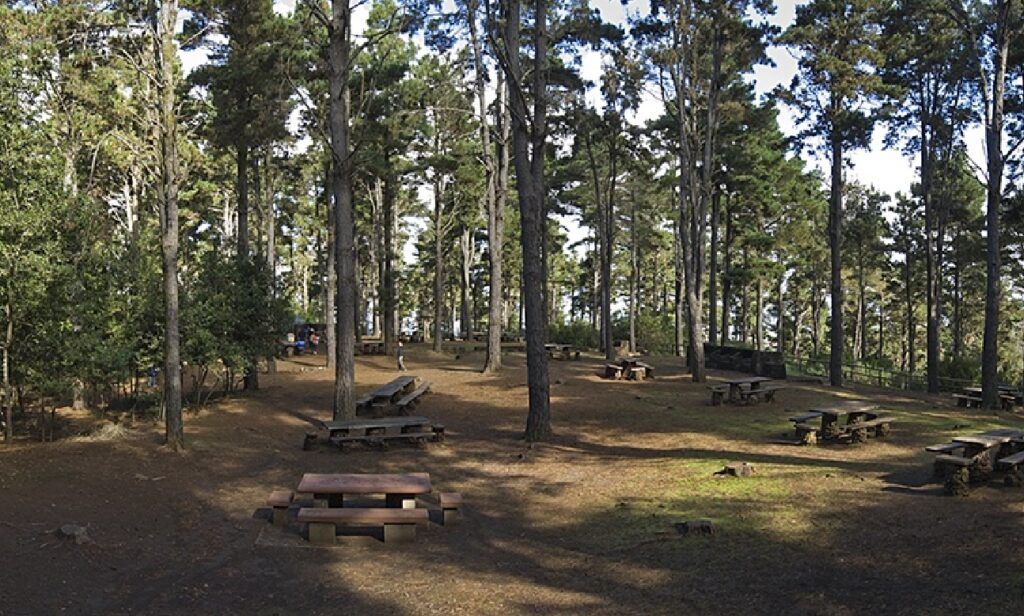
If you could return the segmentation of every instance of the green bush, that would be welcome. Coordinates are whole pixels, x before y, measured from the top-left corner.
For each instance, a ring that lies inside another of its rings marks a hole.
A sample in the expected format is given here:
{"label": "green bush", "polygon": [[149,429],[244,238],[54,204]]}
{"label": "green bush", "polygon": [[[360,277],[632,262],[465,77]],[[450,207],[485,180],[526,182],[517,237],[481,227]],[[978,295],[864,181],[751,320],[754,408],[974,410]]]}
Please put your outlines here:
{"label": "green bush", "polygon": [[549,338],[552,343],[568,344],[581,349],[594,349],[600,347],[599,336],[599,331],[591,327],[590,323],[586,321],[578,320],[570,323],[562,324],[551,324],[549,330]]}
{"label": "green bush", "polygon": [[940,363],[939,370],[940,376],[944,378],[967,380],[975,382],[980,381],[981,373],[981,364],[977,359],[961,358],[952,357],[943,359]]}
{"label": "green bush", "polygon": [[[648,351],[654,354],[670,355],[674,353],[675,340],[674,323],[674,317],[671,313],[657,314],[640,313],[637,318],[636,326],[637,348]],[[613,325],[614,340],[629,341],[629,324],[628,317],[620,316]]]}

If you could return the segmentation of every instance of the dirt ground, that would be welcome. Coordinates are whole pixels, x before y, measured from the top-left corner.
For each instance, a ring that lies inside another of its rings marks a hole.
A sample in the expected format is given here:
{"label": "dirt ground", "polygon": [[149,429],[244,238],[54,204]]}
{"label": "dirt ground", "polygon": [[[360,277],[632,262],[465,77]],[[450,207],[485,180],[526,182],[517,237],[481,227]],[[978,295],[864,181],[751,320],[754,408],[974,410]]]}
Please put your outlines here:
{"label": "dirt ground", "polygon": [[[448,441],[421,448],[397,444],[386,451],[367,448],[301,450],[307,424],[293,413],[328,418],[332,378],[314,356],[279,362],[279,374],[261,376],[261,391],[222,400],[186,418],[187,452],[175,454],[159,446],[160,426],[137,423],[126,436],[112,440],[85,438],[0,447],[0,614],[534,614],[684,614],[717,613],[854,614],[1004,612],[1024,609],[1024,491],[995,484],[977,487],[968,498],[947,498],[931,480],[930,456],[921,447],[996,426],[1024,426],[1020,415],[995,416],[950,407],[947,398],[906,397],[884,390],[830,388],[795,382],[770,405],[710,407],[705,386],[688,382],[675,358],[653,359],[659,378],[642,383],[603,381],[597,356],[551,364],[554,441],[529,449],[520,438],[528,405],[524,357],[512,353],[501,376],[481,376],[482,354],[436,355],[414,344],[407,354],[410,372],[434,384],[416,412],[446,424]],[[268,524],[264,498],[274,488],[294,488],[304,472],[404,472],[429,471],[435,490],[461,492],[467,505],[459,525],[422,527],[414,543],[389,547],[370,537],[342,538],[335,548],[317,548]],[[795,446],[787,416],[838,397],[874,400],[898,417],[890,438],[861,445]],[[367,390],[396,376],[386,357],[358,358],[357,381]],[[56,538],[53,530],[64,524],[83,525],[94,542],[82,545]],[[682,536],[673,525],[694,518],[713,521],[714,535]],[[726,463],[746,461],[757,469],[749,479],[715,476]]]}

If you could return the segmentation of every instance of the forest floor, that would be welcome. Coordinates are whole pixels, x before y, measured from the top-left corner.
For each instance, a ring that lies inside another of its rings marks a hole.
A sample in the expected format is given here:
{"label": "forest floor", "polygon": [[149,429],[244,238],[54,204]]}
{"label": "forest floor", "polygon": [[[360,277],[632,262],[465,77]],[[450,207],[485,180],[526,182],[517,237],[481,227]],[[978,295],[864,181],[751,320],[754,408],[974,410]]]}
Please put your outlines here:
{"label": "forest floor", "polygon": [[[448,440],[421,448],[397,444],[386,451],[365,447],[300,449],[307,423],[290,412],[328,418],[333,377],[314,356],[279,362],[276,375],[261,375],[261,390],[220,400],[186,419],[187,451],[175,454],[160,446],[160,425],[140,421],[118,439],[67,438],[51,443],[20,442],[0,450],[0,614],[299,614],[719,613],[828,614],[1019,612],[1024,603],[1024,491],[994,484],[976,487],[968,498],[947,498],[931,479],[931,456],[921,448],[959,434],[1024,424],[1022,415],[994,415],[951,407],[949,397],[910,396],[867,388],[836,389],[796,382],[769,405],[710,407],[705,386],[688,382],[675,358],[654,358],[658,379],[640,383],[602,380],[600,358],[551,362],[554,440],[530,449],[520,440],[528,404],[524,356],[508,354],[506,371],[497,376],[481,376],[482,354],[436,355],[416,344],[406,353],[410,372],[434,384],[415,412],[446,424]],[[435,490],[460,492],[467,503],[459,525],[423,527],[412,544],[387,546],[370,537],[341,538],[335,548],[316,548],[268,523],[265,497],[274,488],[294,488],[304,472],[408,472],[429,471]],[[891,437],[861,445],[795,446],[788,415],[840,398],[872,400],[897,417]],[[396,376],[389,357],[360,357],[356,380],[365,391]],[[674,523],[709,518],[718,530],[714,535],[680,536]],[[93,542],[82,545],[56,538],[53,530],[65,524],[84,525]],[[748,462],[757,468],[753,477],[733,478],[713,474],[729,462]]]}

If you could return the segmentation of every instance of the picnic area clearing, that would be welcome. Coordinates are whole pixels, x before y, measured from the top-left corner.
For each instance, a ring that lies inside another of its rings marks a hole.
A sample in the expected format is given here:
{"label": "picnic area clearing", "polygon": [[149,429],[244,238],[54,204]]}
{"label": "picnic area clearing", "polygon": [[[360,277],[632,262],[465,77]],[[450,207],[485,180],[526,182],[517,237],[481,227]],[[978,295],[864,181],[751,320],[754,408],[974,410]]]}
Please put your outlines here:
{"label": "picnic area clearing", "polygon": [[[520,437],[528,402],[524,356],[510,353],[499,376],[480,375],[483,353],[436,354],[417,344],[407,346],[410,370],[432,386],[415,411],[446,426],[446,440],[426,447],[301,449],[308,418],[329,419],[333,374],[318,368],[324,357],[304,356],[278,361],[278,375],[261,375],[261,390],[220,400],[185,420],[188,449],[179,455],[159,446],[161,427],[140,419],[116,440],[64,437],[52,443],[21,442],[0,452],[0,549],[9,565],[0,579],[0,614],[70,613],[109,614],[286,613],[511,614],[518,613],[790,613],[827,614],[1016,610],[1024,600],[1024,490],[997,482],[972,486],[970,498],[950,498],[933,478],[934,454],[923,449],[961,435],[1003,428],[1024,429],[1024,416],[957,407],[948,394],[933,397],[864,388],[836,389],[789,381],[784,396],[756,405],[710,406],[706,384],[690,383],[676,358],[648,357],[659,378],[641,383],[602,379],[605,361],[594,354],[551,364],[554,440],[527,449]],[[268,495],[281,488],[294,489],[306,473],[428,473],[436,489],[462,495],[458,526],[420,525],[414,542],[390,545],[368,536],[340,537],[332,547],[316,546],[273,525]],[[854,446],[838,443],[799,447],[789,419],[814,409],[856,402],[877,406],[894,419],[891,434]],[[359,396],[398,377],[388,356],[357,358]],[[92,542],[79,545],[54,534],[67,523],[85,527]],[[682,535],[676,525],[708,519],[715,533]],[[747,462],[757,470],[744,478],[717,474],[725,465]],[[709,385],[744,376],[714,371]],[[61,410],[83,429],[95,420]]]}

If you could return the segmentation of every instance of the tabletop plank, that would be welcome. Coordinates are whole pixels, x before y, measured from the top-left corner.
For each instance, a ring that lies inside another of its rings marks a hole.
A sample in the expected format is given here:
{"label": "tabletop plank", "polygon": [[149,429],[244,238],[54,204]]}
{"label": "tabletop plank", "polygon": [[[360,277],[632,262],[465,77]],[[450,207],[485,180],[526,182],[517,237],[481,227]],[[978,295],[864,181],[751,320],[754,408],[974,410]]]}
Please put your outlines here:
{"label": "tabletop plank", "polygon": [[305,473],[296,491],[304,493],[325,494],[425,494],[433,491],[428,473],[389,474],[327,474]]}
{"label": "tabletop plank", "polygon": [[975,435],[973,436],[960,436],[952,438],[953,442],[963,443],[977,445],[987,448],[1006,443],[1012,440],[1012,436],[991,436]]}
{"label": "tabletop plank", "polygon": [[724,382],[731,385],[740,385],[745,384],[760,383],[773,380],[770,377],[756,376],[753,377],[747,377],[731,379],[725,379]]}
{"label": "tabletop plank", "polygon": [[362,419],[331,421],[323,422],[324,428],[330,431],[359,429],[363,429],[381,427],[411,426],[424,425],[431,422],[427,417],[417,416],[410,417],[392,417],[372,419]]}

